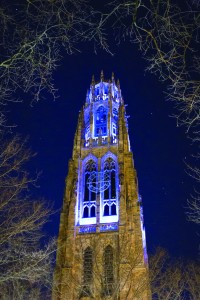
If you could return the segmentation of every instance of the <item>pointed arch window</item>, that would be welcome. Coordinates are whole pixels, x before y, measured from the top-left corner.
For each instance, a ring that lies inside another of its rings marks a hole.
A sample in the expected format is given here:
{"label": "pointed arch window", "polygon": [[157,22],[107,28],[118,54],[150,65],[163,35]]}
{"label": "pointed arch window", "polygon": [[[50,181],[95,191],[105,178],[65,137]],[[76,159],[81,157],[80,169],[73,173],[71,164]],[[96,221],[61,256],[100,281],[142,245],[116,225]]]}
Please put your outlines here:
{"label": "pointed arch window", "polygon": [[93,282],[93,252],[91,248],[89,247],[87,247],[84,252],[83,255],[83,285],[81,295],[83,297],[91,296],[91,286]]}
{"label": "pointed arch window", "polygon": [[88,180],[92,175],[95,181],[95,176],[97,169],[96,164],[93,160],[89,160],[85,166],[84,175],[84,187],[83,206],[83,212],[82,217],[85,218],[91,218],[96,216],[96,193],[90,189],[88,187]]}
{"label": "pointed arch window", "polygon": [[103,136],[107,135],[107,111],[105,107],[100,105],[96,111],[95,120],[95,136]]}
{"label": "pointed arch window", "polygon": [[114,261],[113,248],[109,245],[105,248],[104,253],[104,258],[103,256],[104,264],[104,295],[111,296],[113,292],[114,278]]}
{"label": "pointed arch window", "polygon": [[108,188],[103,192],[103,216],[110,216],[115,215],[117,214],[116,205],[116,165],[115,161],[111,158],[109,157],[104,163],[103,169],[104,167],[104,172],[106,172],[106,175],[110,183]]}

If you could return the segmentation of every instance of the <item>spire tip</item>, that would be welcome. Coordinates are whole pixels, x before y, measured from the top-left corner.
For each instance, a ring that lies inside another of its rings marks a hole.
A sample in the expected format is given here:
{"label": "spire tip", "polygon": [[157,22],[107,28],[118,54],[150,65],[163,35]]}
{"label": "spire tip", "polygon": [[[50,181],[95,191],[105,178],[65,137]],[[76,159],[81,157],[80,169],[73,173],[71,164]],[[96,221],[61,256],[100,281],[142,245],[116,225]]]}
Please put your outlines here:
{"label": "spire tip", "polygon": [[92,76],[92,80],[91,84],[94,85],[95,85],[95,79],[93,74]]}
{"label": "spire tip", "polygon": [[116,80],[115,79],[114,76],[114,72],[112,72],[112,81]]}
{"label": "spire tip", "polygon": [[104,74],[102,69],[100,77],[101,81],[105,80],[104,79]]}

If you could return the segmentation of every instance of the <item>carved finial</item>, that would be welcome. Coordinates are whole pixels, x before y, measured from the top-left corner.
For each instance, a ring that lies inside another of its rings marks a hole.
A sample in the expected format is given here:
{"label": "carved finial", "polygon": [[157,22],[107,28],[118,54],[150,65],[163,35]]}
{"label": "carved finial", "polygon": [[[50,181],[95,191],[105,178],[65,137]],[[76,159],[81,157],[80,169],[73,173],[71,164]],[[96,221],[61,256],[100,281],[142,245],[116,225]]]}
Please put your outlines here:
{"label": "carved finial", "polygon": [[91,84],[94,85],[95,85],[95,79],[93,74],[92,76],[92,80]]}
{"label": "carved finial", "polygon": [[120,82],[118,78],[117,82],[117,86],[119,90],[120,88]]}
{"label": "carved finial", "polygon": [[93,102],[95,98],[95,79],[93,74],[92,78],[91,87],[90,86],[91,93],[91,97],[90,101]]}
{"label": "carved finial", "polygon": [[112,78],[111,76],[113,82],[114,80],[115,82],[114,73],[115,72],[112,72]]}
{"label": "carved finial", "polygon": [[104,79],[104,74],[102,69],[101,74],[100,78],[102,82]]}

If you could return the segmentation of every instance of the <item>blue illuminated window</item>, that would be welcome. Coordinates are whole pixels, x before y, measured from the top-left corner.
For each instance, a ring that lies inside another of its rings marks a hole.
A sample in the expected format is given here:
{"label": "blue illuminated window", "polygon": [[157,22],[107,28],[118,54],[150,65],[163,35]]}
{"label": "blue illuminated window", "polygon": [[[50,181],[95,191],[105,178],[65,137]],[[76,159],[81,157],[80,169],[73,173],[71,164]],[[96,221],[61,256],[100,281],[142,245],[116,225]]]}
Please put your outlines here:
{"label": "blue illuminated window", "polygon": [[95,136],[103,136],[107,135],[107,112],[104,106],[100,106],[96,111],[95,122]]}
{"label": "blue illuminated window", "polygon": [[115,215],[117,214],[116,207],[116,167],[115,162],[112,158],[108,158],[104,163],[104,172],[106,172],[108,180],[110,181],[109,187],[103,192],[103,208],[104,206],[103,212],[103,216],[110,216]]}
{"label": "blue illuminated window", "polygon": [[95,93],[97,97],[99,94],[99,88],[98,86],[95,90]]}
{"label": "blue illuminated window", "polygon": [[96,215],[96,208],[93,204],[91,207],[90,214],[91,217],[95,217]]}
{"label": "blue illuminated window", "polygon": [[107,94],[108,94],[108,85],[105,85],[104,88],[104,93]]}
{"label": "blue illuminated window", "polygon": [[117,134],[116,124],[114,123],[113,122],[112,130],[112,134],[115,135]]}
{"label": "blue illuminated window", "polygon": [[92,191],[88,188],[88,180],[90,176],[96,172],[96,165],[94,161],[93,160],[89,160],[86,165],[85,167],[84,178],[84,189],[83,208],[83,213],[82,217],[84,218],[88,218],[95,217],[96,215],[96,193]]}

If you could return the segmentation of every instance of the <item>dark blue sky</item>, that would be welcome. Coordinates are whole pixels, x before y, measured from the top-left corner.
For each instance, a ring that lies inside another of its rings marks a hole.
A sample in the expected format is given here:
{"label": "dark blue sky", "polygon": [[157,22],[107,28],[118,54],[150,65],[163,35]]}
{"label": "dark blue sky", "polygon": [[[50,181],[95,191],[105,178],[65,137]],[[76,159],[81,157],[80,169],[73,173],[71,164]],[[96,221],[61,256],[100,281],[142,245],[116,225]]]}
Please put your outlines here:
{"label": "dark blue sky", "polygon": [[[184,170],[184,160],[188,161],[190,150],[190,142],[185,138],[184,128],[176,127],[176,120],[168,116],[172,113],[172,104],[164,101],[164,84],[159,83],[156,77],[144,71],[146,64],[134,45],[123,43],[113,56],[101,51],[96,56],[89,47],[83,53],[65,57],[55,75],[55,83],[58,89],[59,98],[54,102],[50,98],[35,104],[31,107],[29,102],[13,105],[14,110],[10,116],[10,120],[18,125],[14,131],[29,136],[29,145],[37,154],[30,166],[32,170],[43,170],[39,182],[39,187],[34,191],[35,195],[46,198],[49,202],[54,203],[55,209],[61,208],[68,162],[72,152],[73,139],[77,123],[78,113],[85,101],[86,91],[90,86],[92,74],[98,80],[100,75],[100,71],[104,69],[104,78],[109,79],[114,71],[116,79],[120,79],[122,94],[127,105],[127,114],[130,115],[129,122],[129,134],[136,168],[138,173],[139,191],[143,199],[145,224],[147,237],[147,247],[150,252],[156,246],[163,246],[173,255],[183,255],[187,257],[195,257],[198,252],[198,227],[186,221],[185,210],[189,196],[192,191],[193,183]],[[49,234],[57,234],[59,223],[59,214],[53,215],[47,229]]]}

